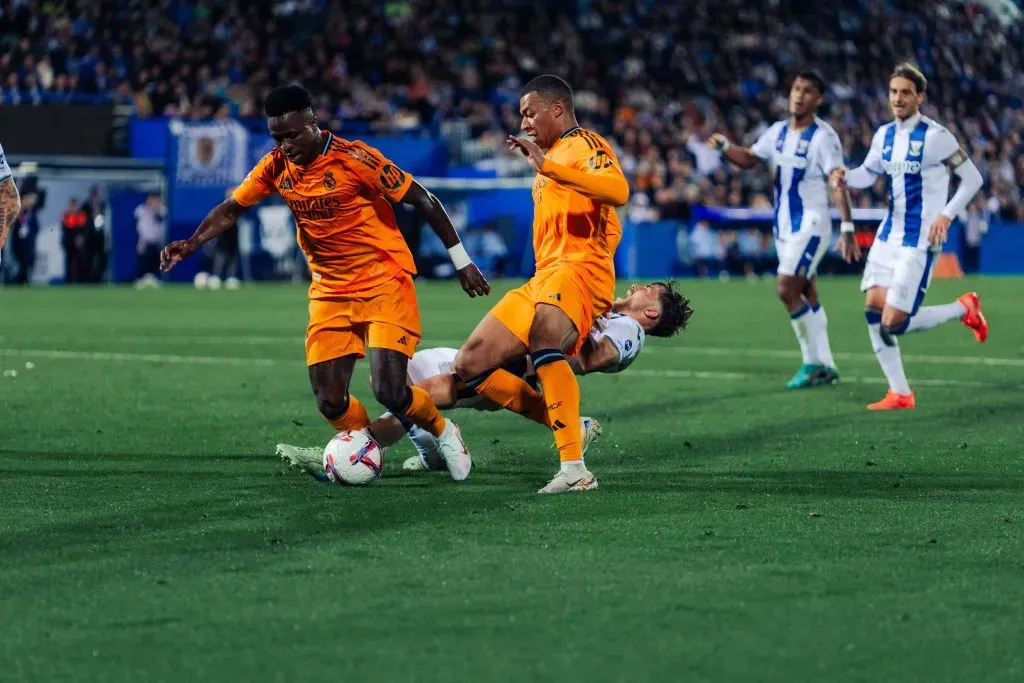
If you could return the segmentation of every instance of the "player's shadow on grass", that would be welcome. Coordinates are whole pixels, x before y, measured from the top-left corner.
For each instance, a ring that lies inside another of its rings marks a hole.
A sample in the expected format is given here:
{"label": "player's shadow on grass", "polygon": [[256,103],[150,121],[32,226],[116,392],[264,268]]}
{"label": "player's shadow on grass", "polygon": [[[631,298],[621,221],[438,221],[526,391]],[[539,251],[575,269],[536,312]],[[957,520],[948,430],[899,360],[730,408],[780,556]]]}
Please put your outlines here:
{"label": "player's shadow on grass", "polygon": [[1024,492],[1024,481],[995,476],[959,475],[932,473],[905,473],[885,471],[821,470],[789,470],[771,471],[763,470],[739,473],[726,473],[690,472],[661,480],[657,483],[629,481],[614,481],[614,489],[636,493],[695,491],[706,493],[731,493],[741,500],[751,496],[791,496],[805,498],[856,498],[915,499],[924,502],[940,499],[973,499],[978,493],[1013,492]]}

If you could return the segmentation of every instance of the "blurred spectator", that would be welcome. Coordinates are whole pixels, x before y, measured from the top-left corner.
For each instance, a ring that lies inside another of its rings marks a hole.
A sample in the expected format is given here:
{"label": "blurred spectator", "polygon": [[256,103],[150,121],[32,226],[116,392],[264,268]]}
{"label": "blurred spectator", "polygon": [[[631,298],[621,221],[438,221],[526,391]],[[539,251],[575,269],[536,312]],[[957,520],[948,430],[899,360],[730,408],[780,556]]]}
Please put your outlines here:
{"label": "blurred spectator", "polygon": [[706,221],[698,221],[690,233],[688,241],[691,259],[696,269],[698,276],[705,277],[711,275],[718,275],[725,271],[725,245]]}
{"label": "blurred spectator", "polygon": [[138,266],[136,286],[156,286],[158,282],[158,276],[160,261],[160,253],[164,240],[165,229],[164,222],[166,211],[158,193],[151,193],[143,203],[137,206],[134,213],[138,238],[137,246]]}
{"label": "blurred spectator", "polygon": [[103,198],[102,191],[99,186],[95,185],[90,188],[89,197],[84,207],[86,214],[86,253],[85,258],[87,265],[84,281],[97,283],[103,281],[106,274],[108,261],[106,240],[107,203]]}
{"label": "blurred spectator", "polygon": [[492,223],[485,223],[479,230],[471,231],[465,238],[467,250],[476,264],[487,277],[502,277],[506,271],[508,252],[508,248],[505,241]]}
{"label": "blurred spectator", "polygon": [[33,193],[26,193],[22,198],[22,209],[13,227],[11,238],[11,246],[17,270],[10,283],[23,285],[28,283],[36,260],[36,242],[40,227],[37,204],[37,195]]}
{"label": "blurred spectator", "polygon": [[72,283],[83,282],[88,270],[87,253],[87,214],[76,198],[72,197],[61,217],[62,237],[62,244],[65,251],[65,282]]}
{"label": "blurred spectator", "polygon": [[[487,0],[469,3],[438,3],[427,0],[291,0],[274,4],[230,0],[199,4],[153,0],[67,0],[57,3],[9,0],[0,10],[0,99],[8,105],[73,100],[122,102],[141,116],[255,117],[270,87],[299,80],[315,93],[322,126],[356,132],[446,134],[453,164],[475,165],[505,174],[530,174],[524,160],[502,153],[504,135],[518,129],[517,88],[539,72],[557,72],[576,87],[579,122],[609,136],[633,187],[644,191],[665,218],[685,208],[684,188],[694,187],[702,203],[745,206],[771,190],[766,174],[728,169],[702,142],[715,130],[747,145],[772,121],[786,116],[786,91],[794,73],[808,64],[822,69],[830,84],[824,115],[839,133],[851,165],[864,159],[873,129],[889,118],[885,84],[892,66],[903,58],[916,60],[930,80],[924,112],[947,125],[970,153],[986,178],[985,198],[996,197],[1002,216],[1024,220],[1020,189],[1024,179],[1024,109],[1024,24],[1002,19],[984,3],[923,4],[913,0],[820,3],[743,0],[537,2],[524,22],[521,1]],[[858,206],[884,206],[883,182],[855,197]]]}
{"label": "blurred spectator", "polygon": [[983,201],[977,198],[968,207],[964,216],[960,218],[963,228],[963,238],[961,244],[961,265],[964,273],[978,273],[980,265],[980,246],[982,238],[987,232],[989,225]]}

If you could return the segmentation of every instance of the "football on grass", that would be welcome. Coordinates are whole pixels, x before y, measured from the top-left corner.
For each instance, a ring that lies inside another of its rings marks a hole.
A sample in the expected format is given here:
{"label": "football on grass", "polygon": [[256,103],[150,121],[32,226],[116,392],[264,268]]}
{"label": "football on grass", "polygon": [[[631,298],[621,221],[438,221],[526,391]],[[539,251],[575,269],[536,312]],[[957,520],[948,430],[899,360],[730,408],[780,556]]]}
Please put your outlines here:
{"label": "football on grass", "polygon": [[324,469],[330,481],[340,485],[356,486],[370,484],[380,476],[383,455],[380,447],[366,430],[340,432],[326,445],[323,458]]}

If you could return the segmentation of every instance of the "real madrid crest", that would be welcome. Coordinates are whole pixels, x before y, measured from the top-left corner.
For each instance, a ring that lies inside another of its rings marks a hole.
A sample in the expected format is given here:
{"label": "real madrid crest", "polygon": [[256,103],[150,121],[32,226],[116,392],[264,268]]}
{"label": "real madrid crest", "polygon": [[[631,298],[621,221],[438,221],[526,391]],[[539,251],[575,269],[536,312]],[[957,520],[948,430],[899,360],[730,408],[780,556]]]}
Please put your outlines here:
{"label": "real madrid crest", "polygon": [[335,188],[336,184],[332,171],[328,171],[325,175],[323,181],[324,186],[327,190],[331,190]]}

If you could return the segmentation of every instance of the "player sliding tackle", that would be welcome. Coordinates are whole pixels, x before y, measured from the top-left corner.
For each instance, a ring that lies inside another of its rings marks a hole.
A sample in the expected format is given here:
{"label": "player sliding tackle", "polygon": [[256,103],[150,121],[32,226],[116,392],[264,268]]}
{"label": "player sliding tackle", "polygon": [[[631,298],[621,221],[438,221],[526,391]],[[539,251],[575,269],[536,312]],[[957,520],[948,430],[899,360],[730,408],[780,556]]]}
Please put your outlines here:
{"label": "player sliding tackle", "polygon": [[[708,144],[737,166],[748,170],[766,161],[772,168],[775,191],[774,235],[778,257],[777,294],[787,310],[802,353],[802,365],[786,386],[792,389],[835,383],[839,377],[829,343],[826,314],[819,300],[816,284],[816,270],[831,241],[832,225],[828,213],[828,174],[843,165],[842,145],[834,129],[816,115],[826,90],[824,79],[816,70],[800,72],[794,80],[789,95],[789,118],[775,123],[762,134],[750,149],[732,145],[721,133],[710,136]],[[860,249],[855,240],[849,196],[845,188],[835,186],[831,195],[839,209],[842,222],[839,247],[846,262],[860,259]]]}
{"label": "player sliding tackle", "polygon": [[[989,332],[977,293],[964,294],[952,303],[920,308],[932,276],[934,261],[944,242],[952,219],[964,210],[982,186],[982,176],[951,132],[918,110],[924,100],[927,82],[921,71],[909,63],[899,64],[889,79],[889,103],[896,120],[878,129],[863,165],[853,170],[838,169],[833,175],[834,185],[861,188],[870,187],[881,174],[889,175],[889,208],[869,252],[860,289],[866,293],[865,314],[873,349],[890,386],[885,398],[868,406],[870,410],[914,409],[915,399],[905,375],[896,337],[905,333],[927,330],[956,318],[972,329],[978,342],[984,342]],[[959,188],[948,202],[950,170],[961,179]]]}
{"label": "player sliding tackle", "polygon": [[162,252],[162,268],[167,272],[201,245],[230,227],[248,207],[277,192],[294,213],[298,243],[307,257],[312,274],[306,342],[306,356],[311,386],[321,413],[339,431],[362,430],[371,424],[365,408],[348,390],[355,363],[370,347],[371,381],[375,397],[382,405],[438,438],[441,453],[454,480],[464,480],[470,475],[471,461],[456,425],[442,416],[426,391],[406,384],[407,366],[421,337],[419,314],[412,277],[415,272],[414,261],[397,227],[391,202],[402,202],[418,209],[448,248],[463,287],[470,296],[489,294],[490,286],[470,260],[444,208],[436,198],[376,150],[360,142],[344,140],[318,128],[310,94],[300,86],[292,85],[273,90],[265,101],[268,128],[276,144],[229,197],[209,213],[191,238],[170,243]]}
{"label": "player sliding tackle", "polygon": [[[667,338],[684,329],[693,312],[689,301],[670,282],[631,286],[626,297],[613,301],[611,314],[602,317],[592,328],[578,355],[567,359],[576,375],[595,373],[617,373],[626,369],[643,349],[647,335]],[[449,348],[418,350],[409,365],[409,382],[427,390],[439,408],[471,408],[479,410],[498,410],[499,406],[465,386],[451,372],[458,350]],[[440,469],[444,467],[438,440],[428,432],[388,413],[380,417],[369,428],[379,445],[386,447],[395,444],[407,433],[420,454],[405,461],[404,470]],[[285,460],[320,480],[325,480],[322,447],[300,447],[279,443],[277,453]],[[502,369],[535,387],[536,377],[527,355],[506,362]],[[580,417],[580,431],[584,454],[600,435],[600,426],[594,418]],[[538,418],[536,414],[527,417]]]}

